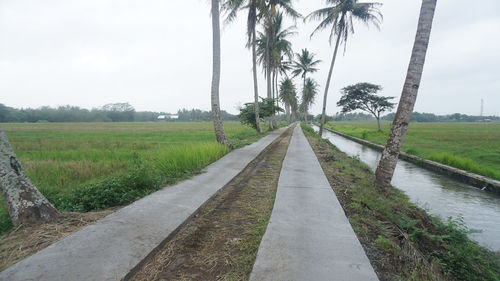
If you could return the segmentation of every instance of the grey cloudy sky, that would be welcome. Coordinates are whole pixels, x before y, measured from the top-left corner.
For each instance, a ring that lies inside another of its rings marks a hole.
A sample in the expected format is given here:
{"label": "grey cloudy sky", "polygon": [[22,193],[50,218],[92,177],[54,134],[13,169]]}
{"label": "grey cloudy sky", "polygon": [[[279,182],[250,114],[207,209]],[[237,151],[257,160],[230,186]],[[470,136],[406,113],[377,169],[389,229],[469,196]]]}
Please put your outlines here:
{"label": "grey cloudy sky", "polygon": [[[0,103],[15,107],[38,107],[44,105],[56,106],[69,104],[90,108],[113,102],[130,102],[136,109],[173,112],[180,108],[210,109],[209,97],[211,76],[211,33],[209,1],[203,0],[0,0]],[[463,0],[439,0],[425,68],[416,108],[419,112],[479,114],[481,97],[485,100],[485,114],[500,116],[500,0],[467,1]],[[381,94],[399,97],[405,76],[415,32],[421,1],[413,0],[381,0],[384,20],[380,31],[357,24],[356,33],[349,39],[345,55],[339,57],[335,67],[327,110],[329,115],[339,111],[335,104],[340,97],[339,89],[347,85],[363,81],[379,84],[385,87]],[[234,113],[238,105],[253,100],[250,52],[244,48],[246,15],[242,13],[237,21],[222,30],[222,65],[221,108]],[[295,52],[304,47],[317,54],[317,58],[323,60],[320,71],[313,75],[322,88],[311,113],[320,113],[323,91],[332,52],[326,31],[309,40],[309,35],[316,24],[298,22],[298,34],[292,40]],[[304,15],[325,5],[323,0],[295,0],[295,7]],[[261,74],[260,85],[261,96],[265,95],[265,83]]]}

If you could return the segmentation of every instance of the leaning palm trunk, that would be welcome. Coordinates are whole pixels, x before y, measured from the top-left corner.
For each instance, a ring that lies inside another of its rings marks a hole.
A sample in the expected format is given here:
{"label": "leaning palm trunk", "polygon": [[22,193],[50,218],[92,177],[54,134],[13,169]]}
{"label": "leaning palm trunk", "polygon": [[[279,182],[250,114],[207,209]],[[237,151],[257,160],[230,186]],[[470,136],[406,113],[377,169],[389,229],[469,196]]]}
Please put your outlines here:
{"label": "leaning palm trunk", "polygon": [[222,144],[231,147],[231,145],[226,136],[221,118],[220,109],[219,93],[220,79],[220,34],[219,11],[219,0],[212,0],[212,18],[213,40],[213,73],[211,91],[211,101],[212,117],[217,141]]}
{"label": "leaning palm trunk", "polygon": [[252,57],[253,69],[254,91],[254,104],[256,123],[256,129],[258,133],[262,133],[261,125],[260,124],[259,103],[258,87],[257,76],[257,72],[256,51],[256,32],[255,28],[253,28],[252,49]]}
{"label": "leaning palm trunk", "polygon": [[341,37],[340,34],[337,37],[337,39],[331,64],[329,71],[329,72],[325,89],[323,101],[322,114],[320,127],[319,132],[319,136],[321,137],[322,135],[325,121],[326,111],[327,98],[332,75],[334,66],[336,59],[338,49]]}
{"label": "leaning palm trunk", "polygon": [[409,66],[399,105],[394,119],[389,137],[376,171],[376,180],[379,185],[386,187],[390,185],[402,144],[404,140],[418,93],[431,31],[435,8],[437,0],[423,0],[418,25],[417,32],[413,48]]}
{"label": "leaning palm trunk", "polygon": [[0,188],[7,205],[9,214],[14,225],[18,225],[22,223],[31,223],[43,220],[48,220],[54,218],[58,212],[51,204],[37,189],[32,182],[23,171],[21,166],[6,136],[0,128]]}

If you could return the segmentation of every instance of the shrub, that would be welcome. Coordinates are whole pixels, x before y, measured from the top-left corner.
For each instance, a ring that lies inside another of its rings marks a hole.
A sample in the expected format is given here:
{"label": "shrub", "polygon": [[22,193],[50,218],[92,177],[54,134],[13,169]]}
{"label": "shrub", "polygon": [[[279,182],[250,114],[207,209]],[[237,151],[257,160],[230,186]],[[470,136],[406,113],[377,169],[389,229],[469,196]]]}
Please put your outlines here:
{"label": "shrub", "polygon": [[[259,116],[262,121],[265,117],[270,117],[273,113],[278,112],[284,112],[280,107],[276,106],[275,99],[269,98],[262,99],[262,100],[259,104]],[[249,125],[256,129],[256,125],[255,110],[254,103],[246,103],[245,106],[240,109],[240,113],[238,117],[241,123]]]}
{"label": "shrub", "polygon": [[141,166],[132,171],[128,176],[108,178],[98,182],[85,185],[80,188],[72,190],[68,195],[62,196],[58,202],[57,207],[64,210],[79,212],[83,212],[128,204],[153,192],[160,188],[160,178],[156,171],[145,166]]}

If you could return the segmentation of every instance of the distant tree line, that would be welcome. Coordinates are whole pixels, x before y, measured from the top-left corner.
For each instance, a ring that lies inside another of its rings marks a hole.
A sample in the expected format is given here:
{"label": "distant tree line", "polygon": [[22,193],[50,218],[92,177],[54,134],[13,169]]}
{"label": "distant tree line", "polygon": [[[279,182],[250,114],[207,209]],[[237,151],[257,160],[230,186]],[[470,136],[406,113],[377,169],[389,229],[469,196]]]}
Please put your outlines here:
{"label": "distant tree line", "polygon": [[[432,113],[425,113],[413,112],[411,118],[411,122],[473,122],[496,121],[500,121],[500,116],[475,116],[457,113],[449,115],[436,115]],[[391,113],[380,118],[387,121],[393,121],[395,113]]]}
{"label": "distant tree line", "polygon": [[[30,108],[22,109],[17,109],[0,104],[0,123],[5,123],[9,122],[13,123],[22,122],[20,123],[28,122],[32,123],[39,122],[141,122],[158,121],[158,117],[163,115],[168,117],[174,115],[165,112],[137,111],[128,103],[111,103],[98,108],[94,108],[90,110],[75,106],[60,106],[56,108],[45,106],[34,109]],[[211,112],[197,109],[188,110],[183,108],[177,112],[178,119],[168,118],[164,119],[168,121],[211,121]],[[238,120],[237,116],[221,111],[222,120],[233,121]]]}
{"label": "distant tree line", "polygon": [[[177,112],[178,119],[176,120],[179,121],[187,122],[194,121],[212,121],[212,118],[211,111],[205,111],[197,109],[192,109],[190,110],[186,109],[182,109]],[[237,115],[233,115],[223,110],[220,112],[222,120],[227,121],[237,121],[239,120]]]}
{"label": "distant tree line", "polygon": [[[414,112],[411,118],[411,122],[486,122],[490,121],[495,122],[500,122],[500,116],[475,116],[457,113],[452,114],[448,115],[436,115],[432,113],[424,113]],[[372,115],[359,112],[355,112],[353,113],[341,114],[337,114],[333,116],[326,116],[327,120],[338,121],[377,121]],[[383,120],[388,121],[392,121],[396,113],[390,113],[380,118]],[[314,116],[313,122],[320,122],[321,118],[321,114]]]}

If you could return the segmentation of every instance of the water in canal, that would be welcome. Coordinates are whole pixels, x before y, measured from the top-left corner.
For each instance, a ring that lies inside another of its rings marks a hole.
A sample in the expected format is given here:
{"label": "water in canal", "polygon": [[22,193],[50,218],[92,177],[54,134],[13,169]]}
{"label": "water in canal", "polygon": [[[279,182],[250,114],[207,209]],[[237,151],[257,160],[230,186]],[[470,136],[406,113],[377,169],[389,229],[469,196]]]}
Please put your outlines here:
{"label": "water in canal", "polygon": [[[433,214],[445,218],[462,216],[469,228],[483,231],[470,236],[483,245],[500,252],[500,195],[493,194],[432,171],[424,169],[414,164],[399,159],[392,182],[394,186],[404,191],[409,197],[411,201],[426,209]],[[342,151],[351,156],[357,156],[374,170],[376,169],[381,153],[370,148],[325,130],[323,137],[328,139]],[[314,125],[315,130],[320,129]]]}

